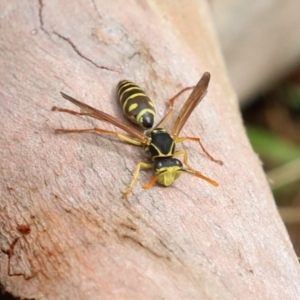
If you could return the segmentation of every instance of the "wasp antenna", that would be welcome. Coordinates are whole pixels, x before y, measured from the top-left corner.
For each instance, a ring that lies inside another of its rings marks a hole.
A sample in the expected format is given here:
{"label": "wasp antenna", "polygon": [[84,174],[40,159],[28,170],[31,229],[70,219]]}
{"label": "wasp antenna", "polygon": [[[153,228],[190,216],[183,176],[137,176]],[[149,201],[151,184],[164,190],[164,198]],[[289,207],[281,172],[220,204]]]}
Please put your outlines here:
{"label": "wasp antenna", "polygon": [[192,172],[188,170],[182,170],[185,172],[189,174],[204,180],[216,187],[219,186],[219,183],[205,176],[198,172]]}
{"label": "wasp antenna", "polygon": [[158,179],[159,177],[159,175],[155,175],[149,182],[143,185],[143,189],[148,189],[152,187]]}

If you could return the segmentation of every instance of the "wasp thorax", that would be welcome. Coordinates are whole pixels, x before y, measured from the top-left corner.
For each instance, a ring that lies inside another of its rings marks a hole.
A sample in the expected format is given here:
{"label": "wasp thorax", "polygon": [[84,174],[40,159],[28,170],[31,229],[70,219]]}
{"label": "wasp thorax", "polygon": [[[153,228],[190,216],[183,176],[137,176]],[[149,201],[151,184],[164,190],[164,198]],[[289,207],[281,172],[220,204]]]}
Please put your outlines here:
{"label": "wasp thorax", "polygon": [[147,132],[146,135],[150,137],[151,141],[151,144],[147,147],[146,151],[149,156],[151,156],[152,160],[156,160],[158,158],[162,158],[171,157],[174,155],[175,149],[175,144],[174,140],[168,132],[167,133],[165,129],[160,128],[156,128],[156,129]]}

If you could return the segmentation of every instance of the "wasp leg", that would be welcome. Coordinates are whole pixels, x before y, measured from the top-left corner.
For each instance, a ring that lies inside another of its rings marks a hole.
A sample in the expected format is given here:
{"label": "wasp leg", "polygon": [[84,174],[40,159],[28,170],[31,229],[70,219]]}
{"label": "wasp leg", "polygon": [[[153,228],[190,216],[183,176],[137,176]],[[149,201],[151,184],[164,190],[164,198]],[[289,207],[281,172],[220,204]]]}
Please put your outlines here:
{"label": "wasp leg", "polygon": [[93,128],[91,129],[57,129],[56,128],[55,133],[99,133],[110,134],[115,136],[119,139],[133,145],[140,146],[144,145],[143,144],[143,143],[127,135],[112,131],[102,129],[98,128]]}
{"label": "wasp leg", "polygon": [[184,88],[171,98],[168,100],[169,104],[169,108],[167,112],[160,122],[155,126],[156,128],[159,127],[164,127],[164,125],[171,117],[173,113],[174,107],[174,101],[182,94],[186,91],[195,88],[195,86],[191,86],[193,87],[188,87]]}
{"label": "wasp leg", "polygon": [[151,163],[139,162],[134,173],[133,178],[128,188],[123,194],[123,198],[125,198],[125,200],[130,193],[131,193],[132,189],[138,178],[140,171],[141,167],[142,168],[148,169],[153,168],[153,164]]}
{"label": "wasp leg", "polygon": [[191,140],[199,143],[200,146],[203,151],[209,159],[219,164],[219,165],[223,165],[223,161],[219,160],[216,159],[211,156],[207,150],[206,150],[201,142],[200,138],[192,137],[178,137],[175,139],[175,143],[180,143],[186,140]]}
{"label": "wasp leg", "polygon": [[183,155],[183,160],[185,165],[187,166],[188,170],[182,170],[185,172],[202,179],[206,181],[215,186],[217,186],[219,185],[218,182],[215,181],[205,176],[201,173],[192,167],[191,166],[188,162],[188,156],[186,150],[182,149],[183,150],[179,150],[174,153],[174,156]]}
{"label": "wasp leg", "polygon": [[54,111],[64,112],[74,115],[88,115],[86,116],[90,115],[87,113],[74,111],[69,109],[62,108],[54,106],[53,106],[51,110]]}
{"label": "wasp leg", "polygon": [[177,151],[174,153],[174,157],[175,156],[183,155],[183,159],[184,163],[188,168],[190,170],[194,172],[199,172],[191,166],[188,162],[188,156],[186,150],[182,149]]}

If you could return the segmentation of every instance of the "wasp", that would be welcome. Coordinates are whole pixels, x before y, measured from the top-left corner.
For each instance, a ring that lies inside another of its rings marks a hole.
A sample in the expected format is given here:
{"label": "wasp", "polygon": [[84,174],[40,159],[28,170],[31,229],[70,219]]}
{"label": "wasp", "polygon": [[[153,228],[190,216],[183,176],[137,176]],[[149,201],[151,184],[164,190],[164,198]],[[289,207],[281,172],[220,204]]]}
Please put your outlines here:
{"label": "wasp", "polygon": [[[141,89],[129,81],[121,81],[118,86],[118,92],[120,101],[123,106],[124,113],[130,120],[148,130],[142,132],[135,128],[120,121],[116,118],[106,113],[77,100],[72,97],[61,92],[62,97],[71,102],[80,108],[80,112],[54,106],[51,110],[68,113],[73,115],[88,116],[103,121],[107,122],[124,131],[125,133],[98,128],[84,129],[56,129],[55,133],[93,133],[110,134],[127,143],[134,145],[143,147],[150,160],[147,162],[142,161],[138,163],[131,182],[127,189],[123,194],[124,199],[130,194],[138,178],[141,169],[154,169],[154,175],[150,181],[142,186],[145,189],[150,189],[156,182],[165,186],[170,186],[182,173],[186,173],[202,179],[215,186],[219,186],[217,182],[205,176],[191,166],[188,161],[188,156],[185,149],[175,151],[175,145],[186,140],[198,142],[203,151],[210,160],[222,165],[222,161],[214,159],[203,146],[199,137],[178,136],[195,107],[199,104],[206,94],[210,78],[210,73],[205,72],[197,84],[193,89],[190,95],[181,109],[171,129],[170,134],[164,127],[165,123],[169,120],[173,113],[175,98],[191,87],[185,88],[169,100],[169,108],[167,112],[160,122],[152,129],[155,113],[154,106],[152,102]],[[127,89],[130,93],[129,86],[136,90],[131,94],[140,94],[139,97],[147,97],[142,101],[135,101],[142,98],[137,98],[130,103],[128,100],[134,99],[124,93]],[[183,155],[183,163],[188,168],[184,168],[182,162],[175,157]],[[131,110],[130,105],[134,105]],[[149,113],[151,115],[148,120]]]}

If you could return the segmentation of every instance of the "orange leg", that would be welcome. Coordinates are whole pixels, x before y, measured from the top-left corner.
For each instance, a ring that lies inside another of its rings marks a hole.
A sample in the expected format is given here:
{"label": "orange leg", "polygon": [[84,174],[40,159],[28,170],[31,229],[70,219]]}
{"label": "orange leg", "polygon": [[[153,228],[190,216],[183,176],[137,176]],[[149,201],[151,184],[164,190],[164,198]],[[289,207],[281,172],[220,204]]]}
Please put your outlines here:
{"label": "orange leg", "polygon": [[[115,136],[121,140],[133,145],[140,146],[144,145],[143,144],[143,143],[127,135],[119,133],[114,131],[106,130],[99,128],[94,128],[90,129],[57,129],[56,128],[55,133],[95,133],[110,134]],[[53,107],[52,110],[55,111],[65,112],[74,115],[89,115],[89,113],[77,112],[72,110],[55,107]]]}
{"label": "orange leg", "polygon": [[99,128],[92,128],[90,129],[55,129],[55,133],[95,133],[110,134],[115,136],[121,140],[133,145],[140,146],[144,145],[139,141],[135,139],[120,133],[112,131],[106,130]]}
{"label": "orange leg", "polygon": [[182,94],[186,91],[194,88],[196,86],[191,86],[193,87],[188,87],[184,88],[171,98],[170,98],[168,102],[169,102],[169,107],[168,111],[162,119],[155,127],[164,127],[164,125],[171,117],[173,113],[174,107],[174,101]]}
{"label": "orange leg", "polygon": [[90,115],[87,113],[79,112],[67,109],[54,106],[53,106],[51,110],[54,111],[64,112],[74,115],[88,115],[86,116]]}
{"label": "orange leg", "polygon": [[186,140],[191,140],[199,143],[201,148],[205,154],[206,154],[209,159],[221,165],[223,165],[223,161],[219,160],[216,159],[212,157],[204,147],[200,140],[200,138],[192,137],[178,137],[175,139],[175,143],[180,143]]}

